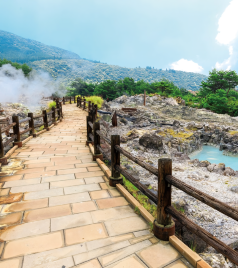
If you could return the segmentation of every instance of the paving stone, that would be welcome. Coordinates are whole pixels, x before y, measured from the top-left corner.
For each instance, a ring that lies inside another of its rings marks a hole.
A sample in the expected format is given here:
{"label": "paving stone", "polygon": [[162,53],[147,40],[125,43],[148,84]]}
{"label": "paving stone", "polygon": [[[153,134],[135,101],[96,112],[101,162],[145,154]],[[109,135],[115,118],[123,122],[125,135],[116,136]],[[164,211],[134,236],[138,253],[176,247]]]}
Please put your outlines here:
{"label": "paving stone", "polygon": [[62,232],[58,231],[53,233],[37,236],[26,238],[8,242],[5,247],[4,253],[2,258],[4,259],[24,255],[45,251],[53,249],[60,248],[64,245],[64,241]]}
{"label": "paving stone", "polygon": [[3,189],[4,188],[12,187],[21,186],[30,185],[39,184],[41,180],[41,178],[34,178],[36,179],[22,180],[13,181],[5,182],[4,185]]}
{"label": "paving stone", "polygon": [[43,162],[37,163],[28,164],[25,166],[29,169],[31,169],[39,167],[47,167],[54,166],[54,163],[50,162],[45,161],[47,162]]}
{"label": "paving stone", "polygon": [[89,202],[76,203],[72,204],[72,210],[74,214],[79,213],[91,211],[97,210],[97,208],[94,202],[92,201],[87,201]]}
{"label": "paving stone", "polygon": [[22,213],[20,212],[16,212],[18,213],[13,213],[5,215],[0,217],[0,226],[2,226],[0,227],[14,224],[18,224],[20,223],[22,218]]}
{"label": "paving stone", "polygon": [[[50,262],[56,261],[62,259],[81,253],[86,252],[86,247],[84,242],[83,244],[79,244],[70,246],[46,251],[39,253],[24,256],[24,261],[23,268],[34,268],[39,266],[37,265],[46,265]],[[57,266],[57,268],[61,268],[63,266]]]}
{"label": "paving stone", "polygon": [[44,158],[46,159],[42,159],[30,160],[25,161],[24,164],[37,164],[50,162],[50,159]]}
{"label": "paving stone", "polygon": [[[99,190],[100,191],[96,191],[90,192],[90,195],[92,199],[99,199],[106,198],[110,197],[110,196],[107,190]],[[98,188],[100,189],[100,187]]]}
{"label": "paving stone", "polygon": [[155,237],[151,237],[153,238],[149,239],[152,244],[158,243],[160,241]]}
{"label": "paving stone", "polygon": [[138,237],[151,234],[149,230],[144,230],[140,231],[134,232],[132,233],[136,236],[134,237]]}
{"label": "paving stone", "polygon": [[123,235],[122,235],[111,237],[106,238],[92,241],[86,242],[87,247],[89,251],[104,247],[109,245],[123,241],[125,241],[134,238],[133,234],[131,233]]}
{"label": "paving stone", "polygon": [[9,194],[10,190],[10,188],[5,188],[7,189],[0,189],[0,196],[4,196]]}
{"label": "paving stone", "polygon": [[150,240],[151,236],[152,238],[153,236],[152,232],[151,234],[138,237],[130,239],[129,241],[131,244],[135,244],[145,240],[148,240],[152,243]]}
{"label": "paving stone", "polygon": [[124,206],[120,207],[112,208],[107,209],[99,210],[91,212],[91,213],[93,220],[94,223],[110,220],[115,219],[125,218],[128,217],[132,217],[136,215],[133,209],[129,206]]}
{"label": "paving stone", "polygon": [[90,171],[101,171],[101,168],[97,166],[98,167],[87,167],[87,170]]}
{"label": "paving stone", "polygon": [[[167,244],[166,244],[159,243],[152,246],[142,250],[139,252],[137,254],[142,261],[149,267],[154,268],[154,267],[158,268],[163,267],[177,260],[182,257],[179,253],[179,252],[174,249],[169,243]],[[160,254],[157,253],[159,252]]]}
{"label": "paving stone", "polygon": [[17,203],[10,204],[3,207],[2,213],[5,213],[14,212],[27,210],[40,208],[47,207],[48,207],[48,198],[46,198],[44,199],[35,200],[29,201],[24,201]]}
{"label": "paving stone", "polygon": [[[85,177],[85,179],[84,179],[86,183],[86,184],[90,184],[104,182],[103,178],[101,177],[103,176],[98,176],[100,177]],[[90,173],[92,172],[87,172]]]}
{"label": "paving stone", "polygon": [[74,262],[72,257],[66,257],[68,258],[63,258],[55,261],[49,262],[46,263],[48,264],[44,264],[35,266],[35,268],[59,268],[57,267],[62,268],[60,267],[66,268],[70,268],[74,266]]}
{"label": "paving stone", "polygon": [[98,239],[107,237],[107,233],[103,224],[99,223],[98,224],[94,224],[85,226],[79,227],[74,228],[65,230],[65,241],[66,245],[70,245]]}
{"label": "paving stone", "polygon": [[74,186],[66,187],[65,186],[64,191],[66,195],[75,193],[88,192],[88,191],[101,190],[100,186],[97,184],[83,184],[85,185]]}
{"label": "paving stone", "polygon": [[[82,164],[84,163],[74,165],[77,167],[75,168],[88,167],[98,167],[98,164],[95,162],[91,162],[93,163],[86,163]],[[78,161],[80,161],[79,159]]]}
{"label": "paving stone", "polygon": [[106,183],[99,183],[101,188],[104,189],[108,189],[108,187]]}
{"label": "paving stone", "polygon": [[91,200],[91,199],[88,193],[86,192],[82,193],[80,193],[68,195],[55,197],[50,197],[49,200],[49,206],[54,206],[66,204],[73,203],[82,202]]}
{"label": "paving stone", "polygon": [[98,200],[96,201],[99,208],[102,209],[110,208],[115,207],[128,205],[128,203],[124,197],[115,197],[117,198],[113,198]]}
{"label": "paving stone", "polygon": [[61,175],[46,177],[42,178],[42,183],[45,182],[61,181],[67,180],[71,180],[75,179],[75,178],[74,174],[69,174],[65,175]]}
{"label": "paving stone", "polygon": [[142,242],[141,242],[131,246],[129,246],[103,256],[99,257],[99,260],[103,267],[107,266],[126,257],[134,253],[151,245],[151,242],[147,240]]}
{"label": "paving stone", "polygon": [[109,189],[109,191],[112,197],[113,196],[114,197],[121,196],[120,192],[116,189]]}
{"label": "paving stone", "polygon": [[23,177],[23,175],[15,175],[11,176],[5,176],[0,178],[0,182],[14,181],[21,180]]}
{"label": "paving stone", "polygon": [[73,214],[71,212],[71,210],[70,205],[61,205],[63,206],[59,206],[44,208],[35,210],[27,211],[26,211],[24,215],[23,222],[28,222],[37,221],[45,219],[60,217]]}
{"label": "paving stone", "polygon": [[12,187],[10,192],[13,193],[31,192],[45,190],[49,189],[49,183],[40,183],[42,184],[29,185],[14,187]]}
{"label": "paving stone", "polygon": [[190,265],[187,261],[187,266],[185,261],[184,263],[182,260],[183,259],[175,261],[165,267],[168,268],[185,268],[189,267],[191,268],[195,266]]}
{"label": "paving stone", "polygon": [[36,173],[43,173],[45,171],[44,168],[40,167],[42,168],[27,169],[24,169],[16,172],[17,175],[20,174]]}
{"label": "paving stone", "polygon": [[[47,172],[49,170],[57,170],[72,169],[76,167],[72,164],[61,164],[63,165],[59,165],[47,167],[46,168]],[[72,173],[71,171],[70,173]]]}
{"label": "paving stone", "polygon": [[75,168],[73,169],[67,169],[59,170],[56,172],[60,175],[75,173],[87,172],[87,169],[85,168]]}
{"label": "paving stone", "polygon": [[23,178],[24,180],[28,179],[37,178],[42,178],[56,175],[56,171],[44,171],[46,172],[39,173],[35,173],[25,174]]}
{"label": "paving stone", "polygon": [[98,257],[114,251],[116,251],[122,248],[124,248],[131,245],[130,244],[128,241],[123,241],[118,243],[117,243],[94,250],[79,254],[74,256],[74,260],[76,264],[76,265]]}
{"label": "paving stone", "polygon": [[43,198],[57,196],[64,195],[63,188],[59,188],[55,189],[52,189],[40,191],[33,192],[27,193],[24,194],[24,200],[30,200]]}
{"label": "paving stone", "polygon": [[95,260],[92,260],[88,262],[82,264],[78,266],[75,266],[75,268],[101,268],[101,266],[97,259],[93,259]]}
{"label": "paving stone", "polygon": [[136,255],[132,254],[132,255],[123,259],[112,264],[108,266],[105,267],[109,268],[130,268],[134,267],[139,268],[148,268]]}
{"label": "paving stone", "polygon": [[22,258],[17,258],[8,260],[5,261],[1,261],[0,264],[0,268],[21,268]]}
{"label": "paving stone", "polygon": [[72,186],[81,185],[85,184],[85,181],[82,179],[74,179],[72,180],[60,181],[52,182],[50,183],[50,187],[51,189],[56,188],[65,187]]}
{"label": "paving stone", "polygon": [[72,164],[77,165],[82,163],[81,160],[77,160],[76,158],[73,160],[57,160],[57,158],[51,160],[56,164],[54,165],[67,164]]}
{"label": "paving stone", "polygon": [[51,219],[51,231],[56,231],[60,230],[65,229],[82,226],[91,224],[93,223],[91,215],[89,212],[84,212],[86,213],[83,213],[72,215],[61,217]]}
{"label": "paving stone", "polygon": [[117,235],[125,233],[132,232],[145,229],[149,227],[147,223],[139,216],[136,216],[132,217],[121,219],[107,221],[106,220],[105,225],[110,236]]}
{"label": "paving stone", "polygon": [[50,231],[50,220],[48,219],[39,221],[36,222],[26,223],[14,226],[8,227],[6,227],[0,230],[0,239],[4,241],[14,240],[22,238],[31,236],[36,235],[47,233]]}

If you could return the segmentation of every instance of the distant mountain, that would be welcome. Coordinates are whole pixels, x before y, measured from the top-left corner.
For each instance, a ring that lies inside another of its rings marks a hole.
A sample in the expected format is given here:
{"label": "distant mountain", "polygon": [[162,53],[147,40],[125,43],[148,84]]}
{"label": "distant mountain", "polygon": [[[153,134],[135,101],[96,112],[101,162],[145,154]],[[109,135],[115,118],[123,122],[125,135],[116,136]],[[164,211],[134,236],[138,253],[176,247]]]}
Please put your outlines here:
{"label": "distant mountain", "polygon": [[0,58],[5,58],[12,61],[16,61],[20,63],[31,61],[41,60],[46,59],[81,59],[77,54],[57,47],[51,46],[46,45],[40,42],[29,39],[23,38],[14,34],[4,31],[0,31]]}
{"label": "distant mountain", "polygon": [[163,78],[169,79],[169,80],[174,82],[175,85],[186,88],[187,90],[191,90],[195,91],[199,89],[199,86],[202,80],[204,80],[208,77],[202,74],[170,70],[165,71],[165,70],[149,68],[126,68],[114,65],[110,65],[103,63],[96,63],[83,59],[64,59],[60,60],[45,60],[30,62],[29,64],[32,68],[49,72],[55,79],[60,78],[64,84],[68,84],[71,81],[78,77],[91,82],[100,82],[108,79],[113,80],[117,80],[122,79],[125,77],[132,77],[135,81],[142,80],[142,79],[147,82],[159,81]]}
{"label": "distant mountain", "polygon": [[171,70],[154,69],[150,67],[142,68],[126,68],[118,66],[80,58],[80,56],[75,53],[56,47],[46,45],[30,39],[26,39],[11,33],[3,31],[0,31],[0,58],[5,58],[12,61],[16,61],[20,63],[26,63],[35,69],[47,71],[56,79],[61,79],[64,84],[66,85],[77,77],[81,77],[84,80],[92,82],[100,82],[108,79],[117,80],[122,79],[125,77],[131,77],[136,81],[144,79],[147,82],[159,81],[163,78],[173,81],[176,86],[187,88],[185,89],[195,91],[199,89],[199,86],[202,80],[206,80],[207,76],[196,73]]}

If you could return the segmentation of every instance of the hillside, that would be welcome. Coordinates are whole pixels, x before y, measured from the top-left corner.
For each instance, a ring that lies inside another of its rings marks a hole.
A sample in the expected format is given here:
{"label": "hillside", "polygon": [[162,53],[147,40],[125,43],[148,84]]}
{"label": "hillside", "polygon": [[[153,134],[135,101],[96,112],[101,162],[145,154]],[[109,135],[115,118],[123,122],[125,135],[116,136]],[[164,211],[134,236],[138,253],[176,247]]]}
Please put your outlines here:
{"label": "hillside", "polygon": [[77,77],[80,77],[88,82],[100,82],[108,79],[117,80],[127,77],[131,77],[136,81],[144,79],[147,82],[159,81],[163,78],[173,81],[176,86],[186,88],[186,89],[195,91],[199,89],[200,82],[208,77],[201,74],[170,70],[166,71],[161,69],[154,69],[149,67],[145,68],[126,68],[114,65],[109,65],[107,64],[85,59],[81,59],[77,54],[57,47],[49,46],[34,40],[23,38],[14,34],[4,31],[0,31],[0,58],[5,58],[14,62],[25,63],[35,69],[47,71],[56,79],[60,78],[65,85],[72,81]]}
{"label": "hillside", "polygon": [[187,90],[191,90],[195,91],[199,89],[200,82],[208,77],[201,74],[170,70],[167,71],[158,69],[136,68],[126,68],[114,65],[110,65],[102,63],[95,63],[87,60],[81,59],[63,59],[61,60],[46,60],[36,61],[28,63],[32,68],[36,69],[40,69],[48,72],[55,78],[61,78],[63,83],[66,84],[73,80],[77,77],[80,77],[88,82],[100,82],[108,79],[115,80],[123,79],[125,77],[132,77],[136,81],[143,79],[144,81],[149,82],[158,81],[164,78],[168,79],[174,82],[175,85],[186,88]]}
{"label": "hillside", "polygon": [[46,59],[63,59],[68,58],[81,59],[77,54],[57,47],[51,46],[46,45],[40,42],[29,39],[23,38],[14,34],[4,31],[0,31],[0,58],[5,58],[12,61],[16,61],[22,63],[26,63],[24,62]]}

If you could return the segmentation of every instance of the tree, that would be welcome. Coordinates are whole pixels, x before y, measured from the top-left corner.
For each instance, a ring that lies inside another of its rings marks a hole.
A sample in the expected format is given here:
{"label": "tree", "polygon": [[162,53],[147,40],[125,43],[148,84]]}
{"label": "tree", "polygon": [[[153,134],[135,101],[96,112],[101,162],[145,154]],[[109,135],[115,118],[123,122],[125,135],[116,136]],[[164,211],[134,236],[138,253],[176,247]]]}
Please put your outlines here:
{"label": "tree", "polygon": [[208,94],[212,93],[216,93],[219,89],[222,89],[226,91],[228,97],[230,90],[235,88],[238,84],[238,76],[236,72],[234,71],[226,71],[213,69],[210,73],[209,71],[209,76],[207,80],[201,82],[201,88],[199,94],[201,97],[205,97],[209,95]]}

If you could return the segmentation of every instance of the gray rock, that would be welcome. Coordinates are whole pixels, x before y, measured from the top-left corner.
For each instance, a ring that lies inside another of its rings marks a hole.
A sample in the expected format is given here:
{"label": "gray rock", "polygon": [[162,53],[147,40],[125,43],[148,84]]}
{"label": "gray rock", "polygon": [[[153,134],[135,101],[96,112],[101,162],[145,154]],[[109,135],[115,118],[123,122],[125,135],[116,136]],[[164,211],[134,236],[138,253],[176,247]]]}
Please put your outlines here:
{"label": "gray rock", "polygon": [[226,167],[224,172],[223,173],[224,176],[235,176],[236,174],[236,172],[232,169],[230,167]]}
{"label": "gray rock", "polygon": [[233,192],[238,193],[238,186],[233,186],[233,188],[232,186],[230,190]]}
{"label": "gray rock", "polygon": [[163,147],[163,142],[161,137],[156,135],[157,134],[145,134],[139,138],[139,144],[147,148],[153,149],[157,149],[161,150]]}

